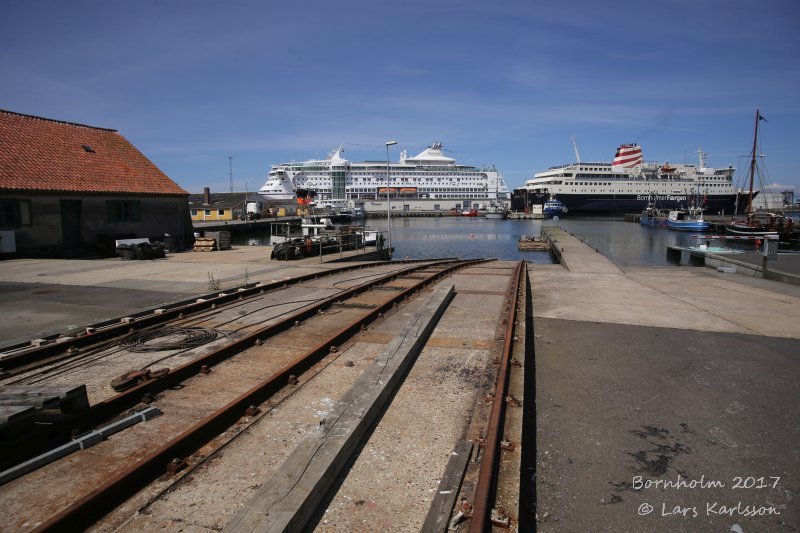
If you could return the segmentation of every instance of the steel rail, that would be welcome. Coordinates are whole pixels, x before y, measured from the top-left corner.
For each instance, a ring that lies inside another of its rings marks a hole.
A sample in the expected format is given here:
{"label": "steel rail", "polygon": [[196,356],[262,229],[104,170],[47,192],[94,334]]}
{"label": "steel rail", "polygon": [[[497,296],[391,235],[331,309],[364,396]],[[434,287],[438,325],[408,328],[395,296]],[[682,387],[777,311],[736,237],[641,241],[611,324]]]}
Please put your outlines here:
{"label": "steel rail", "polygon": [[502,431],[504,422],[509,371],[515,328],[515,323],[519,290],[525,275],[524,261],[520,261],[515,269],[511,283],[504,343],[500,357],[500,365],[497,376],[493,402],[485,438],[485,444],[473,500],[472,517],[469,527],[470,533],[481,533],[492,528],[487,525],[491,515],[490,501],[495,481],[494,476],[499,457],[498,451],[503,435]]}
{"label": "steel rail", "polygon": [[152,395],[177,385],[201,372],[204,366],[210,368],[275,335],[292,328],[299,322],[305,321],[339,301],[348,299],[368,290],[375,285],[385,283],[410,273],[436,265],[423,264],[411,266],[402,270],[389,273],[326,298],[286,316],[277,322],[254,331],[241,338],[169,371],[166,375],[151,380],[147,380],[127,390],[94,405],[85,413],[76,416],[75,424],[84,427],[91,427],[114,417],[141,402],[146,394]]}
{"label": "steel rail", "polygon": [[142,458],[107,482],[70,505],[37,527],[35,531],[65,531],[82,530],[90,526],[167,470],[168,464],[175,459],[183,460],[242,418],[249,407],[262,403],[287,385],[290,376],[297,376],[315,364],[330,352],[331,346],[338,346],[361,330],[362,326],[372,322],[397,303],[436,280],[458,269],[481,263],[486,260],[473,260],[455,263],[401,291],[393,297],[313,348],[279,371],[186,430],[147,456]]}
{"label": "steel rail", "polygon": [[[7,372],[54,356],[75,357],[67,351],[95,344],[100,341],[128,334],[133,330],[169,321],[183,314],[194,314],[228,302],[257,295],[307,281],[352,270],[357,270],[379,265],[402,263],[402,264],[424,262],[421,260],[405,260],[393,262],[375,262],[367,264],[349,265],[342,267],[308,274],[285,280],[263,284],[254,284],[248,287],[233,288],[191,298],[191,303],[186,300],[165,307],[158,312],[154,309],[144,313],[135,313],[128,317],[121,317],[92,325],[88,327],[94,330],[91,334],[84,333],[60,342],[53,341],[39,346],[21,347],[17,353],[0,358],[0,369]],[[442,261],[453,261],[451,258]]]}
{"label": "steel rail", "polygon": [[[373,285],[384,283],[415,271],[453,263],[448,259],[438,263],[419,262],[402,269],[393,271],[316,302],[285,316],[279,321],[256,330],[239,339],[173,369],[168,372],[153,379],[148,379],[116,395],[92,405],[88,410],[63,417],[60,429],[52,444],[56,445],[67,442],[71,433],[79,433],[93,428],[110,420],[141,402],[146,398],[151,398],[160,392],[178,385],[201,372],[204,366],[210,368],[263,341],[272,336],[292,328],[297,323],[308,319],[337,302],[349,298],[369,289]],[[29,455],[23,455],[13,462],[26,459]]]}

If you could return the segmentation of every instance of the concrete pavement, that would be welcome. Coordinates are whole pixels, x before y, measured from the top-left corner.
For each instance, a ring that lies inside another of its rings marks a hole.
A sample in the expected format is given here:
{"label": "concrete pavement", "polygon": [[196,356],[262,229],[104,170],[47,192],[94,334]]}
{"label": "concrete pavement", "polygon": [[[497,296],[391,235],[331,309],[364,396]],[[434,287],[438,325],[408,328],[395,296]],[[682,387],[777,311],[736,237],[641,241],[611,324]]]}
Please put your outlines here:
{"label": "concrete pavement", "polygon": [[[243,247],[217,252],[187,252],[167,255],[165,259],[146,261],[122,261],[118,258],[97,260],[18,259],[0,262],[0,317],[0,348],[48,334],[64,331],[110,318],[212,292],[214,283],[225,289],[256,281],[271,282],[341,266],[311,258],[287,262],[270,260],[271,247]],[[323,257],[326,261],[339,258],[338,253]]]}
{"label": "concrete pavement", "polygon": [[[794,285],[691,267],[616,269],[597,253],[565,233],[557,236],[570,270],[558,265],[531,265],[533,296],[536,373],[537,465],[536,473],[540,531],[727,531],[736,523],[745,531],[794,531],[800,520],[800,340],[800,290]],[[700,478],[715,483],[701,487]]]}

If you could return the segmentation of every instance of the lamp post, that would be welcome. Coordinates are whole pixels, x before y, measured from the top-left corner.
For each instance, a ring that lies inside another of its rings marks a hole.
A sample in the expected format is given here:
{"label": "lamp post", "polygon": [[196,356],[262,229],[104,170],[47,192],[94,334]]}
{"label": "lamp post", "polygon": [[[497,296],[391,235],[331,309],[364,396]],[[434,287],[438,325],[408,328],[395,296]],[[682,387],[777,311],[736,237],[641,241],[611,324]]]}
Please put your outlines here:
{"label": "lamp post", "polygon": [[388,246],[391,254],[391,249],[392,245],[391,240],[391,214],[390,191],[390,169],[389,150],[389,146],[398,144],[396,140],[386,142],[387,179],[387,222],[388,242]]}
{"label": "lamp post", "polygon": [[248,216],[249,214],[247,210],[248,206],[249,195],[248,190],[248,185],[250,181],[251,180],[249,180],[244,181],[244,182],[246,194],[245,193],[244,208],[244,217],[245,221],[247,221],[249,217]]}

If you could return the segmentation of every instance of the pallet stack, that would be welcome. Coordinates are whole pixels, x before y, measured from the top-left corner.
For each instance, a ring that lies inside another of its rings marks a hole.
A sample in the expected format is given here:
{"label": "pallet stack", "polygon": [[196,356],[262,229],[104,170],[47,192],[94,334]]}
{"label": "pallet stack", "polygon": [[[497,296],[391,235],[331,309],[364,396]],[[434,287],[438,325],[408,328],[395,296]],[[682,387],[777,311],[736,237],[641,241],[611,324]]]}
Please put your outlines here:
{"label": "pallet stack", "polygon": [[195,239],[194,252],[200,252],[217,251],[217,246],[216,239],[213,237],[197,237]]}
{"label": "pallet stack", "polygon": [[227,250],[231,248],[231,232],[227,231],[209,231],[205,233],[205,237],[215,238],[217,247],[218,250]]}

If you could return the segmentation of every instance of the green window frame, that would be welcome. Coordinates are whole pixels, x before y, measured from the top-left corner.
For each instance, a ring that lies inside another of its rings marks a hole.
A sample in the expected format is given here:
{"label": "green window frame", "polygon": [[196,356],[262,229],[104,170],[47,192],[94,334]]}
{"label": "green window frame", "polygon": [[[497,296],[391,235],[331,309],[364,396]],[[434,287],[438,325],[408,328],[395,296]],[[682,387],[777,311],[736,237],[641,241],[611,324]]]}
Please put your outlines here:
{"label": "green window frame", "polygon": [[106,200],[107,223],[133,223],[141,221],[141,204],[140,200]]}

